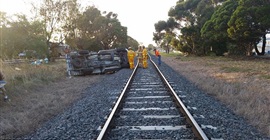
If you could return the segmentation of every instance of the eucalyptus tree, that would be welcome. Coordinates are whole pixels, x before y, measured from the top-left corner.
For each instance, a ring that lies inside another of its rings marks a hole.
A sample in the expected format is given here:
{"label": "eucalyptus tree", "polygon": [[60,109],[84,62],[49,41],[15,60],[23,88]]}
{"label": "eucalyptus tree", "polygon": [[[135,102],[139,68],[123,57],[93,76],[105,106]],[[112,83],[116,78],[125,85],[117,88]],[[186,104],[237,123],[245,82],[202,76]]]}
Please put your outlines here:
{"label": "eucalyptus tree", "polygon": [[101,25],[100,31],[97,37],[100,39],[98,39],[101,45],[102,49],[106,49],[123,47],[127,46],[127,38],[128,40],[127,32],[127,28],[122,26],[118,19],[117,18],[117,14],[113,13],[114,12],[109,12],[109,13],[101,17],[104,17],[103,22],[96,23],[98,24],[96,25]]}
{"label": "eucalyptus tree", "polygon": [[127,46],[125,46],[126,48],[131,47],[135,50],[137,50],[139,45],[138,41],[137,41],[133,38],[129,36],[128,37],[127,42]]}
{"label": "eucalyptus tree", "polygon": [[36,52],[35,55],[27,55],[27,57],[43,57],[42,54],[46,53],[46,48],[45,39],[42,28],[43,24],[41,22],[37,21],[31,21],[31,22],[27,19],[26,15],[13,15],[14,18],[7,18],[4,14],[0,12],[1,16],[1,28],[0,26],[1,33],[0,38],[1,36],[1,57],[3,57],[6,59],[16,58],[20,52],[27,51]]}
{"label": "eucalyptus tree", "polygon": [[79,18],[81,5],[76,1],[78,0],[68,0],[70,1],[66,1],[66,11],[65,9],[64,14],[67,16],[63,16],[63,24],[61,33],[60,33],[63,38],[59,41],[65,40],[66,43],[74,49],[76,49],[77,45],[76,43],[78,38],[78,31],[77,26],[78,26],[77,22],[78,18]]}
{"label": "eucalyptus tree", "polygon": [[162,48],[164,48],[166,53],[169,53],[172,45],[173,45],[172,42],[172,41],[175,36],[175,34],[171,32],[167,32],[165,35],[164,39],[163,40],[165,41],[162,42],[162,46],[165,46]]}
{"label": "eucalyptus tree", "polygon": [[117,18],[117,14],[110,12],[109,13],[103,12],[104,15],[101,14],[100,10],[93,6],[90,6],[81,14],[77,22],[79,37],[78,35],[79,40],[78,44],[79,48],[84,49],[94,50],[107,49],[119,47],[126,47],[127,45],[127,28],[122,26],[118,19]]}
{"label": "eucalyptus tree", "polygon": [[155,27],[155,31],[157,32],[153,33],[153,39],[158,46],[160,46],[163,38],[164,38],[165,33],[164,33],[167,28],[167,24],[166,21],[159,21],[154,25]]}
{"label": "eucalyptus tree", "polygon": [[34,3],[33,5],[32,3],[34,11],[37,11],[36,16],[36,20],[40,20],[43,24],[43,29],[45,37],[46,35],[47,52],[46,54],[48,58],[52,61],[54,61],[53,57],[51,56],[55,53],[51,53],[54,49],[52,45],[51,47],[51,42],[59,43],[64,41],[66,36],[67,37],[70,30],[67,30],[67,28],[73,28],[71,25],[74,15],[76,15],[76,6],[77,0],[42,0],[40,6],[36,7]]}
{"label": "eucalyptus tree", "polygon": [[228,24],[227,24],[238,5],[238,1],[236,0],[227,0],[227,1],[217,6],[215,11],[211,17],[211,19],[205,22],[205,23],[201,29],[201,34],[202,38],[206,44],[207,50],[210,50],[214,52],[218,55],[221,55],[229,50],[232,54],[234,49],[229,46],[229,44],[234,43],[233,40],[230,39],[228,35],[227,29],[229,28]]}
{"label": "eucalyptus tree", "polygon": [[255,46],[255,50],[257,54],[262,55],[264,55],[265,51],[266,43],[266,34],[269,34],[270,32],[270,14],[269,16],[270,10],[270,1],[268,0],[264,0],[263,2],[262,0],[261,7],[257,10],[256,14],[257,12],[256,16],[258,17],[258,21],[260,24],[261,31],[263,32],[262,41],[263,42],[262,45],[262,50],[260,53],[259,51],[256,44],[253,46]]}
{"label": "eucalyptus tree", "polygon": [[155,25],[154,24],[156,33],[153,33],[153,39],[155,42],[157,44],[163,48],[166,52],[167,53],[169,53],[172,39],[173,38],[175,37],[177,33],[174,32],[174,28],[178,27],[180,25],[172,18],[170,18],[166,21],[162,21],[164,20],[158,21]]}
{"label": "eucalyptus tree", "polygon": [[66,1],[64,0],[43,0],[41,6],[42,7],[34,7],[37,8],[39,11],[39,17],[42,22],[44,22],[44,29],[46,37],[46,43],[49,44],[54,34],[59,34],[57,33],[61,32],[61,25],[63,25],[62,22],[64,21],[66,14],[64,14],[66,10]]}
{"label": "eucalyptus tree", "polygon": [[95,33],[99,32],[97,27],[94,27],[99,25],[95,25],[97,18],[101,16],[101,14],[99,10],[97,8],[93,7],[87,7],[85,11],[79,15],[77,20],[76,22],[77,28],[76,26],[77,32],[76,41],[76,45],[78,49],[86,49],[88,48],[90,50],[99,50],[98,44],[96,41],[96,37]]}
{"label": "eucalyptus tree", "polygon": [[[270,15],[268,14],[270,11],[270,4],[269,0],[239,0],[237,9],[235,11],[231,17],[230,21],[228,23],[229,27],[228,31],[229,37],[238,42],[237,47],[242,53],[244,55],[251,55],[252,51],[254,47],[258,54],[263,55],[265,50],[265,36],[268,31],[269,31],[270,23],[269,24],[270,20],[269,21]],[[263,36],[264,41],[264,45],[262,49],[262,52],[259,52],[257,48],[257,44],[260,40]]]}
{"label": "eucalyptus tree", "polygon": [[1,31],[0,37],[1,41],[0,48],[0,58],[2,59],[6,59],[13,55],[13,53],[12,49],[8,49],[11,48],[10,45],[11,43],[12,45],[12,40],[11,36],[12,36],[9,26],[10,28],[9,22],[10,24],[9,18],[8,18],[6,13],[0,11],[0,33]]}
{"label": "eucalyptus tree", "polygon": [[155,32],[154,34],[153,32],[153,39],[158,46],[160,47],[160,46],[165,35],[165,32],[161,32],[159,33]]}
{"label": "eucalyptus tree", "polygon": [[20,52],[26,51],[35,52],[35,54],[27,55],[27,57],[45,57],[42,55],[46,53],[46,48],[45,37],[42,29],[43,25],[44,24],[39,21],[29,21],[26,16],[27,15],[17,15],[16,17],[17,20],[11,22],[10,25],[10,29],[12,33],[12,37],[14,46],[14,52],[18,55],[19,51]]}
{"label": "eucalyptus tree", "polygon": [[181,34],[179,38],[182,45],[178,45],[178,47],[180,46],[184,46],[190,48],[188,49],[184,49],[184,50],[191,51],[186,53],[191,53],[199,55],[201,54],[205,54],[206,52],[204,44],[204,39],[203,41],[200,35],[200,31],[205,22],[210,19],[210,18],[214,11],[215,7],[219,4],[225,0],[211,0],[213,1],[205,0],[179,0],[174,7],[173,7],[169,10],[168,15],[175,20],[180,25],[176,27],[179,31],[180,29]]}
{"label": "eucalyptus tree", "polygon": [[188,53],[194,53],[196,52],[195,47],[196,49],[195,42],[195,41],[199,39],[195,36],[197,35],[190,32],[194,29],[195,29],[196,23],[195,9],[200,1],[201,0],[190,0],[186,1],[182,0],[179,0],[176,5],[169,10],[168,15],[173,18],[180,23],[181,26],[178,27],[181,31],[182,36],[181,39],[184,39],[186,43],[186,47],[187,45],[190,49],[191,47],[191,52]]}

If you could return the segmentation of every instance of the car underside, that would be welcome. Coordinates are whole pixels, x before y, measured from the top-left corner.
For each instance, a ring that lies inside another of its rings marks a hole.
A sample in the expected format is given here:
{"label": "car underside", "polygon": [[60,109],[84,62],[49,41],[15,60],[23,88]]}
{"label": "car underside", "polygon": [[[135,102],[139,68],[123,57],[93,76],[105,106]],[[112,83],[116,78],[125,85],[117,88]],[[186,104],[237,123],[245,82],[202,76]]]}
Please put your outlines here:
{"label": "car underside", "polygon": [[72,76],[85,75],[92,74],[96,74],[113,73],[121,69],[122,68],[128,68],[129,64],[127,58],[127,50],[123,48],[119,49],[101,50],[98,52],[90,52],[86,50],[79,51],[75,52],[72,52],[66,55],[68,75]]}

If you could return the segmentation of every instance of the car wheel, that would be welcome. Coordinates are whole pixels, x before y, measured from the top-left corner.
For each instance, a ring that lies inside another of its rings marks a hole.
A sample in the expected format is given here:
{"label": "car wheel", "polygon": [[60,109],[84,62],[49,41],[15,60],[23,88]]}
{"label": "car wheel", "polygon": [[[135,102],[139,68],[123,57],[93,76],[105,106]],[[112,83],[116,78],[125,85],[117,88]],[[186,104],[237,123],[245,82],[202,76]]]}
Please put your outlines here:
{"label": "car wheel", "polygon": [[75,58],[71,60],[71,63],[74,67],[79,68],[83,67],[83,60],[79,58]]}
{"label": "car wheel", "polygon": [[79,51],[80,56],[81,55],[85,55],[89,54],[89,51],[87,50],[83,50]]}

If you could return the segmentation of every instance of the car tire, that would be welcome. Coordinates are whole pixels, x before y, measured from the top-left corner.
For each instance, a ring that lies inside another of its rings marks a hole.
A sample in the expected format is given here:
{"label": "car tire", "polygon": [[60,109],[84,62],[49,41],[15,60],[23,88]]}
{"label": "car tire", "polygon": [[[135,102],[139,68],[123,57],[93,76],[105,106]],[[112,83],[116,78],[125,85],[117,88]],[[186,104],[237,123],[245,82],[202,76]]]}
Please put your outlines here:
{"label": "car tire", "polygon": [[87,50],[83,50],[79,51],[80,56],[81,55],[85,55],[89,54],[89,51]]}
{"label": "car tire", "polygon": [[76,68],[80,68],[83,67],[83,60],[79,58],[75,58],[71,60],[71,64]]}

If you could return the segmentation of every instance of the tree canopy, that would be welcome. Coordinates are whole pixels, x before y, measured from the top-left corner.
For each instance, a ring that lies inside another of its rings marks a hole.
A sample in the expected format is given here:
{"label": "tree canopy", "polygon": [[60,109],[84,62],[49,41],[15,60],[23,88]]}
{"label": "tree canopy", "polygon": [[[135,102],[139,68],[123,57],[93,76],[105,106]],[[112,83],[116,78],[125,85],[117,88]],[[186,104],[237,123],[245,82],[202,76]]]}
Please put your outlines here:
{"label": "tree canopy", "polygon": [[24,15],[12,15],[17,17],[15,18],[7,17],[5,13],[0,11],[0,29],[2,33],[1,36],[1,57],[7,59],[18,57],[18,53],[28,50],[32,50],[38,53],[38,57],[52,57],[53,53],[51,53],[52,49],[51,43],[64,43],[69,44],[73,50],[85,49],[91,51],[97,51],[102,49],[121,48],[126,48],[132,45],[138,45],[138,42],[127,35],[127,27],[122,26],[120,21],[117,18],[117,13],[103,11],[102,12],[94,6],[89,6],[84,8],[75,0],[42,0],[42,4],[38,7],[33,6],[36,16],[31,20]]}
{"label": "tree canopy", "polygon": [[[25,15],[15,15],[16,19],[15,21],[11,18],[6,16],[6,13],[2,12],[0,12],[1,18],[1,26],[0,30],[1,34],[0,33],[1,43],[1,51],[0,56],[2,59],[6,59],[17,58],[19,53],[29,50],[35,50],[36,54],[37,55],[41,57],[41,56],[46,54],[46,46],[45,42],[46,42],[42,27],[43,27],[43,23],[39,22],[40,21],[29,22],[26,17]],[[27,57],[31,57],[33,56],[29,56]]]}
{"label": "tree canopy", "polygon": [[[167,38],[164,34],[177,30],[181,33],[174,36],[172,46],[176,49],[187,53],[199,55],[206,55],[210,52],[213,52],[217,55],[222,55],[226,52],[235,55],[251,55],[253,49],[255,49],[258,54],[263,55],[264,53],[266,35],[269,31],[269,24],[270,0],[192,0],[179,0],[168,12],[169,18],[171,20],[165,21],[159,21],[154,25],[156,30],[154,34],[154,40],[159,42]],[[262,52],[258,52],[257,45],[260,40],[264,40],[264,44]],[[179,24],[172,24],[175,26],[167,26],[172,21]]]}

